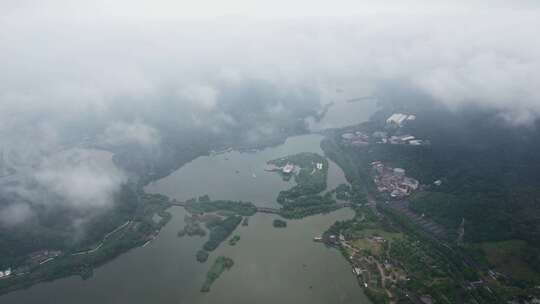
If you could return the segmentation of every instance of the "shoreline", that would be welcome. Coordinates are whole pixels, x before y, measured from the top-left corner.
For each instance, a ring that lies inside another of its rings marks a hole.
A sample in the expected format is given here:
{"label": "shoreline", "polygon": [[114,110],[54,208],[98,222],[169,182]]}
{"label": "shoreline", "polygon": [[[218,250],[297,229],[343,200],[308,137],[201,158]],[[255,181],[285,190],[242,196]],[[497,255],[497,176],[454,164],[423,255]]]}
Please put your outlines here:
{"label": "shoreline", "polygon": [[[306,129],[301,132],[295,132],[286,135],[277,140],[264,144],[247,147],[247,146],[230,147],[222,150],[217,153],[210,150],[195,157],[189,161],[183,163],[174,170],[166,173],[164,176],[158,175],[153,178],[149,179],[142,177],[143,185],[138,185],[143,192],[138,196],[153,195],[144,190],[147,186],[167,176],[197,158],[203,156],[213,156],[234,151],[242,153],[249,153],[283,145],[288,139],[299,136],[322,135],[324,140],[326,130],[315,130]],[[67,272],[56,273],[51,276],[46,274],[47,270],[36,270],[44,272],[44,275],[40,275],[31,281],[21,280],[20,277],[26,277],[33,272],[27,272],[22,275],[10,276],[7,280],[15,280],[15,282],[7,284],[5,288],[0,288],[0,297],[5,294],[30,286],[44,282],[57,280],[75,275],[85,277],[87,272],[84,267],[81,271],[71,271],[66,268]],[[161,227],[156,231],[143,243],[136,243],[132,246],[123,248],[118,251],[99,258],[96,263],[91,263],[85,267],[96,268],[115,259],[121,255],[134,249],[140,247],[146,247],[155,239],[156,235],[160,233]],[[102,241],[94,248],[69,254],[70,257],[81,257],[89,255],[92,256],[100,251],[103,247],[106,244],[114,247],[114,241],[111,245],[106,242],[111,236],[134,223],[134,219],[131,219],[104,235]],[[282,207],[278,208],[273,208],[257,207],[257,212],[278,214],[282,217],[280,213]],[[65,261],[66,257],[62,256],[61,258],[55,258],[49,259],[39,265],[50,267],[60,260]],[[174,206],[179,206],[184,207],[177,203],[170,203],[175,200],[169,200],[171,202],[162,207],[166,210]],[[338,203],[332,211],[351,206],[348,204]],[[78,262],[68,262],[68,264],[78,265]],[[152,214],[157,214],[157,211]]]}

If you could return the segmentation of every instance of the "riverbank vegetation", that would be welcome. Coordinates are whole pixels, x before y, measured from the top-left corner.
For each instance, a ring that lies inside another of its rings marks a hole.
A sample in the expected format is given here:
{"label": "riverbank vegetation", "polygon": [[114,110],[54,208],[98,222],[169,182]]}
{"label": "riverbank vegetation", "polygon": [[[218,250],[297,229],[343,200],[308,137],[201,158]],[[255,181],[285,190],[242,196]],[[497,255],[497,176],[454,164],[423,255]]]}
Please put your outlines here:
{"label": "riverbank vegetation", "polygon": [[240,236],[238,235],[237,235],[233,236],[233,237],[229,239],[228,243],[230,244],[228,245],[235,246],[240,239]]}
{"label": "riverbank vegetation", "polygon": [[[193,215],[186,221],[186,225],[183,229],[180,234],[189,234],[190,231],[194,235],[200,235],[203,230],[198,223],[204,222],[209,232],[209,238],[203,245],[202,249],[198,251],[196,257],[198,262],[206,262],[210,252],[215,250],[224,241],[230,236],[240,223],[247,223],[247,217],[253,215],[257,210],[253,203],[248,202],[221,200],[211,200],[208,195],[204,195],[196,199],[191,199],[185,202],[185,209]],[[234,245],[239,241],[240,237],[236,236],[229,240],[229,245]]]}
{"label": "riverbank vegetation", "polygon": [[352,197],[352,190],[349,184],[340,184],[332,191],[335,192],[336,198],[336,199],[344,201],[351,201]]}
{"label": "riverbank vegetation", "polygon": [[206,262],[209,256],[209,253],[207,251],[200,249],[202,250],[198,250],[196,254],[196,258],[198,262],[202,263]]}
{"label": "riverbank vegetation", "polygon": [[[206,217],[201,221],[204,221],[206,226],[209,231],[209,238],[203,245],[202,249],[197,251],[196,256],[197,261],[203,263],[208,259],[210,252],[214,251],[219,245],[229,237],[242,221],[242,217],[237,215],[232,215],[225,217],[215,215],[210,217]],[[240,239],[240,235],[236,235],[229,240],[229,245],[234,246]],[[183,229],[185,231],[188,226]]]}
{"label": "riverbank vegetation", "polygon": [[328,161],[323,157],[315,153],[300,153],[267,162],[280,168],[290,163],[295,166],[295,171],[290,173],[279,173],[286,177],[294,176],[295,186],[287,190],[281,191],[278,195],[277,202],[282,205],[279,214],[283,217],[289,219],[297,219],[316,214],[325,213],[341,208],[332,197],[332,193],[320,194],[327,188]]}
{"label": "riverbank vegetation", "polygon": [[[367,196],[368,190],[373,189],[373,183],[369,175],[369,164],[373,159],[365,153],[359,153],[358,149],[342,145],[339,144],[339,136],[340,132],[336,131],[335,133],[330,134],[322,140],[321,147],[325,153],[326,156],[337,164],[343,171],[347,180],[350,185],[350,189],[347,189],[347,200],[355,204],[362,204],[367,202]],[[344,195],[343,186],[339,189],[340,193]]]}
{"label": "riverbank vegetation", "polygon": [[295,200],[296,201],[289,202],[281,208],[279,214],[283,217],[287,219],[298,219],[309,216],[317,214],[325,214],[340,208],[342,206],[335,203],[337,202],[327,195],[323,196],[317,195],[309,195],[311,196],[302,197]]}
{"label": "riverbank vegetation", "polygon": [[203,249],[207,251],[212,251],[216,249],[225,239],[227,239],[240,223],[243,217],[237,216],[231,216],[221,220],[212,221],[205,224],[210,231],[209,238],[207,242],[203,245]]}
{"label": "riverbank vegetation", "polygon": [[[78,275],[87,279],[92,273],[92,269],[133,248],[144,244],[152,240],[164,225],[168,223],[172,216],[167,210],[170,206],[168,198],[162,195],[150,194],[142,194],[138,197],[140,205],[133,217],[107,234],[105,238],[94,244],[82,248],[76,251],[64,252],[45,263],[43,259],[29,259],[22,265],[14,269],[14,273],[11,277],[0,280],[0,292],[3,293],[39,282],[52,280],[71,275]],[[156,214],[160,215],[159,221],[153,221]]]}
{"label": "riverbank vegetation", "polygon": [[182,237],[186,235],[190,236],[198,236],[202,237],[206,236],[206,232],[201,226],[198,220],[193,217],[187,216],[186,215],[184,219],[185,225],[186,226],[177,233],[178,237]]}
{"label": "riverbank vegetation", "polygon": [[185,202],[185,207],[188,212],[192,213],[205,213],[221,211],[230,211],[236,214],[244,216],[250,216],[256,213],[257,210],[255,205],[250,202],[235,201],[225,200],[211,200],[207,195],[202,197],[198,200],[194,199],[191,199]]}
{"label": "riverbank vegetation", "polygon": [[295,172],[287,173],[279,173],[283,176],[288,176],[293,175],[296,185],[291,188],[280,192],[277,199],[278,203],[283,204],[289,201],[293,201],[302,196],[320,193],[326,189],[327,184],[328,162],[325,158],[315,153],[308,153],[307,152],[288,156],[267,162],[278,167],[283,167],[288,164],[293,164],[297,168]]}
{"label": "riverbank vegetation", "polygon": [[207,273],[205,282],[204,282],[200,292],[209,292],[212,284],[221,276],[223,272],[230,269],[234,265],[234,261],[230,258],[223,256],[217,257],[212,266]]}
{"label": "riverbank vegetation", "polygon": [[273,222],[273,227],[276,228],[283,228],[287,227],[287,222],[279,219],[274,219]]}

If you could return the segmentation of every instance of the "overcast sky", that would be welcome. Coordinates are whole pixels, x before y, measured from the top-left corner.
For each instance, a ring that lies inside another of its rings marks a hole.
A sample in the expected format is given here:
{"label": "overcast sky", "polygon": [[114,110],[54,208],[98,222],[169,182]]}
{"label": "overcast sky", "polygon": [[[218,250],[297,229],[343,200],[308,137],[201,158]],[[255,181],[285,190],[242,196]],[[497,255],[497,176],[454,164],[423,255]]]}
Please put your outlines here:
{"label": "overcast sky", "polygon": [[117,18],[148,19],[205,18],[230,15],[272,18],[288,17],[293,18],[300,18],[310,16],[348,16],[369,13],[405,13],[466,12],[475,12],[481,10],[493,10],[500,9],[505,10],[534,9],[538,7],[538,2],[534,0],[520,0],[516,1],[500,0],[456,0],[452,1],[430,0],[340,0],[336,1],[314,0],[276,0],[272,1],[264,0],[232,0],[228,1],[206,0],[191,1],[187,0],[158,0],[154,1],[142,0],[102,0],[88,1],[66,0],[3,0],[3,6],[10,11],[20,10],[40,14],[44,11],[60,11],[71,14],[93,18],[97,16]]}
{"label": "overcast sky", "polygon": [[[496,108],[513,124],[528,124],[540,114],[540,4],[536,1],[419,1],[232,0],[162,1],[122,0],[2,0],[0,4],[0,140],[2,145],[18,151],[17,156],[55,150],[68,129],[79,123],[101,123],[104,132],[98,138],[109,144],[136,143],[142,145],[159,145],[160,135],[149,114],[164,112],[190,124],[234,125],[234,118],[219,110],[224,88],[251,84],[255,81],[269,84],[284,96],[293,96],[301,101],[302,93],[314,98],[338,87],[375,88],[384,81],[397,81],[418,90],[451,107],[472,104]],[[49,171],[40,178],[58,192],[56,175]],[[83,169],[86,179],[99,178],[99,170]],[[272,104],[269,111],[285,111],[285,106]],[[124,178],[117,173],[110,183],[118,184]],[[103,187],[110,193],[111,186],[107,184]],[[44,164],[55,163],[46,158]]]}
{"label": "overcast sky", "polygon": [[538,85],[540,81],[540,42],[537,31],[540,26],[540,5],[532,1],[362,1],[282,0],[272,1],[248,0],[156,1],[128,0],[107,1],[47,0],[5,0],[0,2],[0,111],[9,114],[8,120],[21,119],[14,114],[34,111],[71,114],[91,108],[106,111],[113,102],[144,103],[168,90],[178,90],[178,100],[185,101],[186,92],[191,92],[191,104],[199,104],[193,97],[196,90],[203,108],[214,102],[207,99],[219,95],[216,81],[242,81],[248,78],[255,78],[285,86],[306,85],[323,91],[325,83],[354,82],[373,87],[381,80],[402,80],[451,105],[473,102],[492,105],[508,110],[515,121],[528,121],[534,113],[540,111]]}

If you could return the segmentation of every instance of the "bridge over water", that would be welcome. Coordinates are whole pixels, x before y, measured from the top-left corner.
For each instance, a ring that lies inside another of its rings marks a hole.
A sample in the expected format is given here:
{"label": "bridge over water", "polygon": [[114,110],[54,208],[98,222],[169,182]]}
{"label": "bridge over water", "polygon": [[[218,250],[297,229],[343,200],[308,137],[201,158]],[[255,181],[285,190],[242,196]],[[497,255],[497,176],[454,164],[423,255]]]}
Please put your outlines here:
{"label": "bridge over water", "polygon": [[[256,207],[256,211],[260,213],[277,214],[281,213],[280,212],[280,208],[259,207],[258,207]],[[335,203],[336,209],[338,209],[346,207],[350,207],[353,205],[350,203],[337,203],[336,205]],[[184,202],[174,201],[170,203],[171,205],[176,206],[185,207],[186,203]]]}

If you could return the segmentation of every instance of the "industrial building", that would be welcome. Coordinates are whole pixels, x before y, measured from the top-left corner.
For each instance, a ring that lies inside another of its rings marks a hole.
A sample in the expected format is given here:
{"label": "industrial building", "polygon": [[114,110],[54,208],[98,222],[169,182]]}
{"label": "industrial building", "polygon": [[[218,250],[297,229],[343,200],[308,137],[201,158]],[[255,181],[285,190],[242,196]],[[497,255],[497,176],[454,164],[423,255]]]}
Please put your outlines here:
{"label": "industrial building", "polygon": [[407,121],[412,121],[416,119],[416,116],[414,115],[405,114],[401,113],[395,113],[388,117],[386,121],[386,122],[388,125],[392,125],[400,127]]}
{"label": "industrial building", "polygon": [[410,195],[411,193],[419,188],[419,181],[411,177],[407,177],[405,169],[386,166],[379,161],[371,163],[374,176],[373,180],[379,192],[389,192],[391,197],[396,198],[401,198]]}

